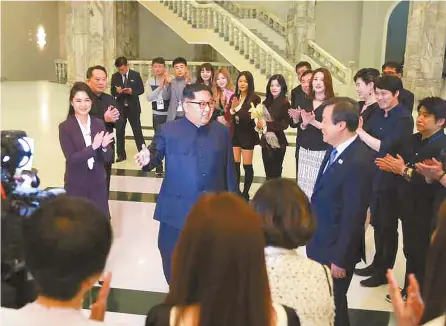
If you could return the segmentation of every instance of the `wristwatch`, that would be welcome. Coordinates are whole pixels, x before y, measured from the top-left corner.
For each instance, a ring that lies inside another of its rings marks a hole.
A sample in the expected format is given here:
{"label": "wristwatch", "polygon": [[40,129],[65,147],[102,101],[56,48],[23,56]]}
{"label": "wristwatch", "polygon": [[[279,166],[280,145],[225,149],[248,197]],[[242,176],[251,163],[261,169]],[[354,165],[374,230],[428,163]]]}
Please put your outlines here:
{"label": "wristwatch", "polygon": [[413,169],[408,167],[407,166],[404,170],[403,175],[401,176],[405,177],[403,178],[410,182],[412,177],[413,171]]}

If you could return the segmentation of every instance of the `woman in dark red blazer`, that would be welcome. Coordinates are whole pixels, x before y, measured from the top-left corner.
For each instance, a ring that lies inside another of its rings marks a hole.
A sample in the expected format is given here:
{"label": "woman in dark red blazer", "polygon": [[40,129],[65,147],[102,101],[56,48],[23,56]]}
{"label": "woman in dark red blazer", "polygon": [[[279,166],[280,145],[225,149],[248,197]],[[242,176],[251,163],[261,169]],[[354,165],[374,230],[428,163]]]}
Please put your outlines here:
{"label": "woman in dark red blazer", "polygon": [[94,117],[90,116],[92,94],[88,85],[82,82],[76,82],[73,86],[70,92],[70,106],[68,115],[66,120],[59,125],[59,139],[66,161],[66,167],[64,179],[65,185],[65,189],[68,195],[86,198],[93,202],[103,213],[105,216],[110,217],[108,202],[108,195],[106,177],[106,173],[104,167],[104,162],[111,162],[113,154],[110,145],[113,140],[113,133],[107,133],[103,121]]}
{"label": "woman in dark red blazer", "polygon": [[288,143],[284,131],[289,127],[289,118],[288,111],[291,107],[289,102],[286,96],[287,92],[287,86],[284,78],[281,74],[277,74],[270,77],[266,89],[266,98],[263,102],[269,116],[265,119],[257,122],[257,129],[263,130],[260,142],[262,149],[262,155],[265,171],[266,179],[279,178],[282,176],[282,167]]}

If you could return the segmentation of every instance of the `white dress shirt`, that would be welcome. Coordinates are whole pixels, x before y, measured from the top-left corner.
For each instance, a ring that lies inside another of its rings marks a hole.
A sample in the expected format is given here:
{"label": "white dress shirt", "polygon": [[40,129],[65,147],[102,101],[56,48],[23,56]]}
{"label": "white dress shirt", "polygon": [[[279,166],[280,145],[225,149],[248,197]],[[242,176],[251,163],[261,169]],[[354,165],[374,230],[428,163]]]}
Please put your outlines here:
{"label": "white dress shirt", "polygon": [[[118,326],[118,324],[114,324],[89,320],[88,316],[81,309],[65,308],[50,308],[34,302],[34,303],[29,304],[20,309],[15,309],[1,308],[1,326],[59,326],[111,326]],[[125,324],[119,324],[122,326]]]}
{"label": "white dress shirt", "polygon": [[[81,131],[83,135],[86,147],[91,146],[92,144],[91,125],[91,119],[89,114],[88,116],[87,125],[86,129],[80,121],[76,118],[80,127]],[[92,170],[93,168],[94,162],[95,162],[93,157],[92,157],[88,159],[87,164],[89,169]]]}

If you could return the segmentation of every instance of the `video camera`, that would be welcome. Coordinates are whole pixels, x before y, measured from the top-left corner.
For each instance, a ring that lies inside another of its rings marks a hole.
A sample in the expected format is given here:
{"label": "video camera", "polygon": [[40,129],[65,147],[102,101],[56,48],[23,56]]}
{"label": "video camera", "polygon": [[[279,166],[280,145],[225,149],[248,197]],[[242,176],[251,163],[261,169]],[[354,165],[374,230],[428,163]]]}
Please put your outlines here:
{"label": "video camera", "polygon": [[[26,282],[28,276],[25,267],[22,246],[22,221],[29,216],[45,201],[65,192],[62,188],[50,188],[43,190],[38,189],[40,182],[36,170],[32,169],[32,159],[34,148],[34,140],[27,137],[26,132],[22,131],[9,130],[7,131],[1,131],[1,239],[1,277],[2,285],[9,282],[17,285],[17,275],[21,275],[25,279],[21,283]],[[4,299],[2,294],[2,307]]]}

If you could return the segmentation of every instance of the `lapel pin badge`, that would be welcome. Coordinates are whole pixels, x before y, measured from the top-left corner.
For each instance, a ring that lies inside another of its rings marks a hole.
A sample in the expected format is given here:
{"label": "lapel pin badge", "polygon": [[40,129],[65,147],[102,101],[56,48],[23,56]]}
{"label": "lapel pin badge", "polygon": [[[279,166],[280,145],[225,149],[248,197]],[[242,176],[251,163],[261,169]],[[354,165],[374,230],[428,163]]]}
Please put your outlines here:
{"label": "lapel pin badge", "polygon": [[339,159],[338,162],[339,164],[343,164],[343,160],[341,159]]}

